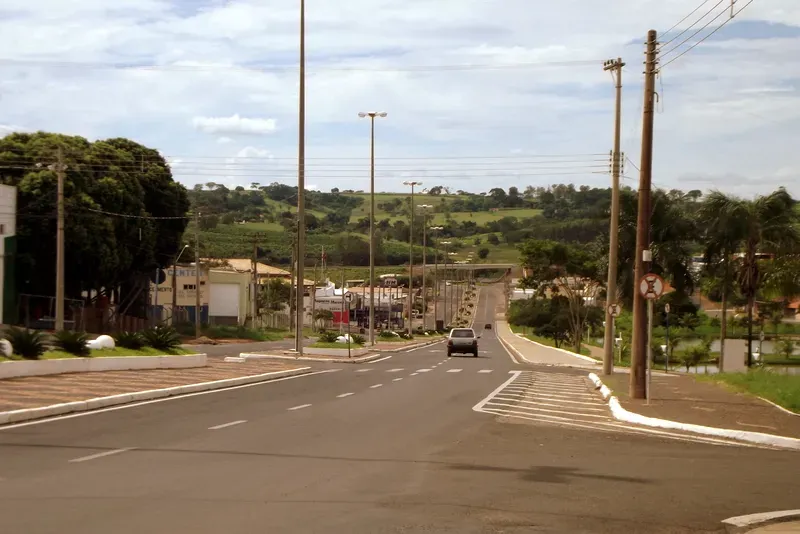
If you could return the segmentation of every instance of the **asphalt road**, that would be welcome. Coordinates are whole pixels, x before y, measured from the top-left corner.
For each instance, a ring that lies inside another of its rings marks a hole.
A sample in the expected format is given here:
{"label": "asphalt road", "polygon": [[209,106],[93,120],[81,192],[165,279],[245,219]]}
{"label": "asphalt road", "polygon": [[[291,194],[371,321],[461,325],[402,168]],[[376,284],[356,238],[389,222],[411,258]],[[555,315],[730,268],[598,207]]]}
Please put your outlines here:
{"label": "asphalt road", "polygon": [[[481,355],[447,358],[442,345],[430,346],[367,365],[320,365],[314,375],[0,429],[0,532],[79,534],[176,533],[377,533],[440,532],[467,533],[568,532],[717,532],[722,519],[736,515],[797,507],[796,486],[800,460],[796,453],[705,443],[610,425],[600,403],[583,384],[584,370],[516,365],[494,337],[494,330],[482,330]],[[477,325],[493,321],[495,296],[484,290]],[[516,404],[511,399],[537,399]]]}

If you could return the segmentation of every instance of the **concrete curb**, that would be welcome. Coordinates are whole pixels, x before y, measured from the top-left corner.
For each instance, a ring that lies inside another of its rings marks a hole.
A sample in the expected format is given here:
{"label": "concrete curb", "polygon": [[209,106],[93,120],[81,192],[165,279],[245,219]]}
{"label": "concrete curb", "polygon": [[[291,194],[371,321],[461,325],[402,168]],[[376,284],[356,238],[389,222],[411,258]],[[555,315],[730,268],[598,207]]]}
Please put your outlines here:
{"label": "concrete curb", "polygon": [[91,410],[135,402],[227,388],[247,384],[262,382],[310,373],[310,366],[294,369],[200,383],[115,395],[28,409],[0,412],[0,425]]}
{"label": "concrete curb", "polygon": [[800,413],[796,413],[785,408],[765,398],[756,396],[758,397],[757,398],[771,405],[781,411],[787,414],[794,416],[800,416]]}
{"label": "concrete curb", "polygon": [[0,379],[17,378],[35,376],[47,376],[71,373],[97,372],[133,370],[173,369],[205,367],[207,363],[207,354],[175,355],[129,356],[95,357],[82,357],[46,360],[35,360],[0,362]]}
{"label": "concrete curb", "polygon": [[423,347],[432,345],[446,341],[446,338],[438,338],[440,339],[426,341],[421,343],[410,345],[406,345],[402,347],[395,348],[389,349],[376,349],[376,352],[383,353],[394,353],[415,350]]}
{"label": "concrete curb", "polygon": [[[524,357],[521,352],[505,340],[501,335],[497,334],[497,338],[506,350],[510,353],[512,353],[523,362],[532,365],[548,367],[561,367],[568,368],[589,369],[593,367],[580,364],[576,362],[575,364],[549,363],[543,363],[533,362]],[[551,346],[546,348],[552,348]]]}
{"label": "concrete curb", "polygon": [[536,345],[540,347],[546,348],[558,351],[570,356],[594,363],[599,365],[601,362],[593,358],[575,353],[564,349],[553,347],[548,346],[534,341],[529,339],[521,334],[515,333],[516,336],[523,340]]}
{"label": "concrete curb", "polygon": [[800,520],[800,509],[796,510],[791,510],[761,513],[739,516],[726,519],[722,521],[728,534],[738,534],[748,532],[756,528],[773,524]]}
{"label": "concrete curb", "polygon": [[241,353],[238,358],[242,361],[250,360],[272,359],[287,360],[303,362],[347,363],[352,364],[366,363],[386,356],[381,353],[353,358],[328,358],[298,357],[281,355],[250,353]]}
{"label": "concrete curb", "polygon": [[652,427],[675,430],[751,443],[795,450],[800,450],[800,439],[763,433],[711,427],[643,416],[625,409],[618,400],[595,373],[589,373],[589,378],[601,392],[604,398],[608,400],[608,404],[615,419],[629,423]]}

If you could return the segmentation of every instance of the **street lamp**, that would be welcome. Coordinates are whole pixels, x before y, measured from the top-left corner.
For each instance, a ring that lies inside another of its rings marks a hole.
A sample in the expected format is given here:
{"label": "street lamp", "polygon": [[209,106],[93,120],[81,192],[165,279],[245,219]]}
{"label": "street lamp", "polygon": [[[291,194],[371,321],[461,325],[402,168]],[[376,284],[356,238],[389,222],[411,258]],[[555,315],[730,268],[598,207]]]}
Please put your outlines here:
{"label": "street lamp", "polygon": [[423,305],[422,316],[423,330],[427,330],[426,320],[427,308],[426,280],[427,266],[426,260],[427,254],[427,210],[432,209],[432,205],[423,204],[416,206],[423,210],[423,252],[422,265],[423,263],[422,272],[422,307]]}
{"label": "street lamp", "polygon": [[387,112],[359,112],[358,117],[363,118],[370,117],[370,200],[369,223],[369,274],[370,300],[369,323],[369,341],[370,345],[375,345],[375,301],[374,297],[375,287],[374,283],[375,277],[375,260],[374,256],[375,242],[374,228],[375,214],[375,143],[374,128],[375,118],[379,117],[383,118],[387,116]]}
{"label": "street lamp", "polygon": [[[433,293],[434,301],[434,327],[437,328],[438,312],[438,295],[439,291],[438,268],[438,247],[434,240],[434,258],[435,262],[434,269],[434,289]],[[441,231],[445,228],[441,226],[434,226],[429,229],[435,232]]]}
{"label": "street lamp", "polygon": [[411,187],[410,208],[409,244],[409,279],[408,312],[408,333],[410,337],[413,333],[413,248],[413,237],[414,211],[414,190],[417,185],[422,185],[422,182],[414,181],[404,181],[403,184]]}
{"label": "street lamp", "polygon": [[298,225],[297,232],[297,252],[296,259],[297,263],[296,274],[297,286],[295,311],[296,317],[295,348],[299,356],[303,356],[303,331],[305,315],[304,284],[305,238],[305,130],[306,102],[305,65],[306,61],[305,46],[305,0],[300,0],[299,35],[300,40],[299,47],[299,94],[298,117],[298,172],[297,221]]}
{"label": "street lamp", "polygon": [[444,263],[444,274],[445,282],[443,296],[443,324],[445,327],[448,325],[447,316],[447,261],[449,253],[448,248],[452,242],[448,240],[449,241],[442,241],[441,244],[445,246]]}
{"label": "street lamp", "polygon": [[[189,248],[189,244],[185,244],[174,260],[172,268],[172,274],[171,281],[172,291],[171,314],[172,324],[174,327],[177,323],[176,311],[177,309],[177,291],[176,284],[177,276],[176,278],[177,265],[181,256],[186,249]],[[199,291],[199,288],[196,289]]]}

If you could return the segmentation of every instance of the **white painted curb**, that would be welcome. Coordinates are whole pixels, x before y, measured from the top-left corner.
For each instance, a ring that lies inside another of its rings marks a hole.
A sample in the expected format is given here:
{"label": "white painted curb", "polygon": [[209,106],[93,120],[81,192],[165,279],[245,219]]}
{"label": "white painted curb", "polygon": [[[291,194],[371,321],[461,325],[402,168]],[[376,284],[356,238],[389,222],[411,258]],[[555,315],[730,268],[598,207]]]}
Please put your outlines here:
{"label": "white painted curb", "polygon": [[446,340],[446,338],[439,338],[434,340],[430,340],[423,342],[411,345],[406,345],[401,347],[389,349],[373,349],[378,352],[385,353],[393,353],[416,350],[416,349],[440,343]]}
{"label": "white painted curb", "polygon": [[595,373],[590,373],[589,378],[608,400],[609,407],[615,419],[629,423],[652,427],[676,430],[698,434],[725,438],[740,441],[796,450],[800,450],[800,439],[763,433],[711,427],[649,417],[629,411],[622,407],[618,400]]}
{"label": "white painted curb", "polygon": [[734,534],[744,533],[761,526],[795,520],[800,520],[800,509],[796,510],[791,510],[760,513],[734,517],[723,520],[722,522],[725,526],[727,533]]}
{"label": "white painted curb", "polygon": [[380,353],[366,356],[351,358],[330,358],[300,357],[284,355],[261,354],[255,353],[241,353],[238,357],[244,361],[249,360],[274,359],[310,362],[345,363],[351,363],[353,364],[369,362],[386,356]]}
{"label": "white painted curb", "polygon": [[309,366],[297,369],[287,370],[194,384],[122,394],[28,409],[0,412],[0,425],[91,410],[135,402],[182,395],[191,393],[221,389],[242,385],[273,380],[290,376],[305,374],[311,371]]}
{"label": "white painted curb", "polygon": [[207,365],[207,354],[192,354],[190,355],[132,356],[106,357],[88,357],[68,358],[52,360],[35,360],[4,362],[0,363],[0,379],[53,375],[69,373],[101,372],[110,371],[162,369],[175,369],[203,367]]}

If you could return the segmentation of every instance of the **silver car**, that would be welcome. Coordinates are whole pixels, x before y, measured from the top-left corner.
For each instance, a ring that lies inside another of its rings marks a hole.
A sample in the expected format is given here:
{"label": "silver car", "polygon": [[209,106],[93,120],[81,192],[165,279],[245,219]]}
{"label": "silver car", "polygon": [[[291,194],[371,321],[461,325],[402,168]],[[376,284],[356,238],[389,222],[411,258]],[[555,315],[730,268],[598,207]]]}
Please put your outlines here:
{"label": "silver car", "polygon": [[473,328],[453,328],[449,334],[447,344],[447,356],[450,357],[454,353],[463,353],[467,354],[471,353],[474,357],[478,357],[478,340],[481,336],[475,334]]}

